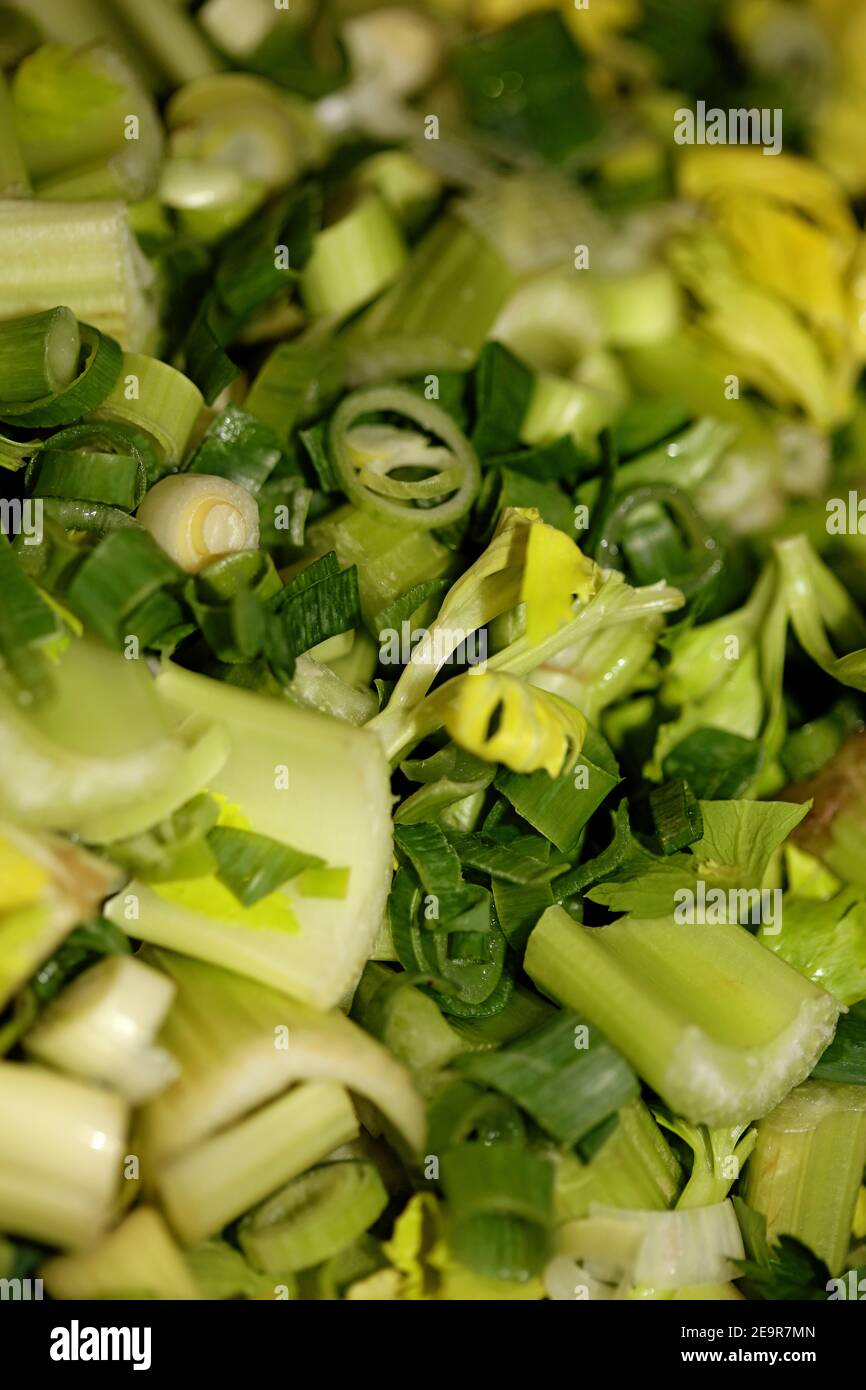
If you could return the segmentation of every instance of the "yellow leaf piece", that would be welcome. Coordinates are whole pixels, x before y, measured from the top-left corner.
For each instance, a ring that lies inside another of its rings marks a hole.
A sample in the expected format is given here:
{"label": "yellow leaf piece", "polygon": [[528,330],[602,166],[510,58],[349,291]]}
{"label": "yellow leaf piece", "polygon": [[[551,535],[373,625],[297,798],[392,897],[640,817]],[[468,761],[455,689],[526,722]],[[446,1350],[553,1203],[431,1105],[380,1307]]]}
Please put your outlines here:
{"label": "yellow leaf piece", "polygon": [[573,765],[582,747],[586,731],[586,720],[577,708],[557,697],[504,673],[474,670],[442,687],[443,719],[446,730],[459,746],[487,761],[500,763],[517,773],[528,773],[544,768],[552,778]]}
{"label": "yellow leaf piece", "polygon": [[718,201],[717,224],[736,250],[740,263],[753,280],[776,293],[819,327],[830,331],[833,349],[843,346],[847,333],[847,303],[841,272],[844,262],[837,243],[813,223],[785,208],[776,205],[759,195],[747,192],[726,194]]}
{"label": "yellow leaf piece", "polygon": [[526,633],[528,641],[533,645],[572,620],[574,599],[586,602],[597,589],[598,568],[565,533],[543,522],[532,527],[527,540],[526,556],[520,597],[526,606]]}
{"label": "yellow leaf piece", "polygon": [[799,404],[819,428],[827,428],[849,414],[850,400],[845,380],[835,378],[809,331],[791,308],[775,295],[759,287],[743,274],[727,244],[712,232],[700,230],[683,234],[670,247],[670,257],[684,283],[688,286],[707,312],[698,322],[735,357],[730,369],[758,388],[778,405]]}
{"label": "yellow leaf piece", "polygon": [[5,836],[0,836],[0,914],[33,905],[39,901],[49,880],[47,869]]}
{"label": "yellow leaf piece", "polygon": [[246,908],[215,875],[205,875],[198,878],[155,883],[149,885],[158,896],[180,907],[213,919],[258,929],[294,933],[299,930],[298,919],[281,888]]}
{"label": "yellow leaf piece", "polygon": [[834,178],[809,160],[783,153],[767,157],[757,146],[693,146],[684,150],[677,160],[677,183],[679,194],[690,199],[703,202],[723,192],[745,193],[750,192],[791,205],[851,246],[856,238],[857,226],[840,187]]}

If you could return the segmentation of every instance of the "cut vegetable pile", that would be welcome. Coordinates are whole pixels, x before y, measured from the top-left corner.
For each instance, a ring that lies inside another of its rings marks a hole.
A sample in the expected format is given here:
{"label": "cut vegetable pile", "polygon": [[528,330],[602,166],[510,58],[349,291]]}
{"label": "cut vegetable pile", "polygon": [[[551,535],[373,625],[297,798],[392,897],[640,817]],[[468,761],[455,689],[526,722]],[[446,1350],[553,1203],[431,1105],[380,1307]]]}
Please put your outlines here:
{"label": "cut vegetable pile", "polygon": [[[827,1300],[866,1276],[866,484],[866,12],[859,5],[721,0],[546,6],[527,0],[434,1],[414,7],[259,0],[11,0],[0,9],[0,1280],[39,1277],[54,1300]],[[682,135],[700,103],[724,117],[751,107],[779,118],[777,150],[759,121],[749,140]]]}

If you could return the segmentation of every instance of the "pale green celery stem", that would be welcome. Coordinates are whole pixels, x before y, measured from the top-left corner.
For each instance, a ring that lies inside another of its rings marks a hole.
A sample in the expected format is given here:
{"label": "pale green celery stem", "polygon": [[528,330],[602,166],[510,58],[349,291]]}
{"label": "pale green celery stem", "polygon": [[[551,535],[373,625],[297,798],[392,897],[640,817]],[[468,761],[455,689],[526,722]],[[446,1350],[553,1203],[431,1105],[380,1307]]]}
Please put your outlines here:
{"label": "pale green celery stem", "polygon": [[640,1099],[633,1099],[620,1110],[617,1127],[588,1163],[582,1163],[573,1155],[565,1154],[555,1166],[555,1206],[558,1220],[566,1221],[586,1216],[592,1203],[628,1209],[663,1210],[672,1206],[678,1190],[681,1172],[679,1164],[648,1108]]}
{"label": "pale green celery stem", "polygon": [[576,924],[561,907],[548,908],[530,937],[525,960],[526,971],[543,992],[590,1018],[628,1058],[643,1078],[661,1095],[672,1110],[697,1124],[738,1124],[765,1113],[808,1074],[832,1036],[840,1005],[783,963],[738,925],[678,925],[671,917],[645,922],[622,919],[604,928],[588,929]]}
{"label": "pale green celery stem", "polygon": [[66,304],[78,318],[113,336],[128,350],[151,351],[156,338],[156,310],[151,294],[155,272],[141,252],[129,228],[125,205],[114,202],[65,203],[12,199],[0,201],[0,262],[5,269],[0,288],[0,318],[11,318]]}
{"label": "pale green celery stem", "polygon": [[203,36],[192,18],[170,0],[149,0],[143,5],[140,0],[114,0],[115,10],[128,26],[139,45],[176,86],[223,70],[223,65],[217,54]]}
{"label": "pale green celery stem", "polygon": [[416,248],[398,282],[361,317],[346,336],[352,384],[365,384],[390,377],[440,369],[466,369],[476,358],[495,319],[519,279],[494,248],[470,229],[448,216],[441,218]]}
{"label": "pale green celery stem", "polygon": [[0,72],[0,198],[28,197],[32,191],[27,170],[22,157],[14,126],[14,114],[8,86],[5,77]]}
{"label": "pale green celery stem", "polygon": [[338,1146],[356,1137],[359,1125],[347,1091],[333,1081],[306,1082],[239,1123],[178,1156],[161,1169],[155,1183],[170,1222],[184,1243],[191,1244],[214,1234],[288,1180],[304,1172]]}
{"label": "pale green celery stem", "polygon": [[855,1208],[866,1159],[866,1088],[855,1085],[809,1082],[792,1091],[757,1127],[757,1144],[746,1168],[744,1194],[747,1202],[766,1217],[770,1240],[784,1234],[795,1236],[824,1260],[833,1276],[844,1268],[851,1235]]}
{"label": "pale green celery stem", "polygon": [[109,1222],[120,1177],[120,1165],[125,1148],[128,1114],[126,1103],[113,1094],[29,1064],[0,1062],[0,1113],[5,1118],[0,1130],[0,1226],[6,1232],[63,1248],[77,1248],[94,1240]]}

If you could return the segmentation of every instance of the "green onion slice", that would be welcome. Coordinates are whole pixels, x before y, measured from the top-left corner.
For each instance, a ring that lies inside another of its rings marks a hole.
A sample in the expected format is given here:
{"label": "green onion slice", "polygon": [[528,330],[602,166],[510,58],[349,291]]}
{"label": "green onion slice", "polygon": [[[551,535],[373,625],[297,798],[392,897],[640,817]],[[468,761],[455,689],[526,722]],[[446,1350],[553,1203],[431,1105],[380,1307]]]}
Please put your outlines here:
{"label": "green onion slice", "polygon": [[[406,388],[396,386],[357,391],[344,399],[331,420],[329,441],[344,492],[362,509],[426,529],[438,528],[466,515],[481,484],[478,460],[467,438],[445,411]],[[430,445],[423,435],[391,427],[355,424],[365,416],[382,411],[406,417],[442,442],[438,445]],[[404,472],[425,472],[425,476],[411,479],[390,477],[398,469]]]}
{"label": "green onion slice", "polygon": [[243,1219],[237,1232],[241,1247],[252,1264],[265,1271],[276,1273],[306,1269],[331,1257],[364,1233],[383,1211],[389,1198],[375,1165],[369,1162],[349,1159],[322,1164],[292,1181]]}
{"label": "green onion slice", "polygon": [[110,392],[120,372],[122,360],[121,348],[115,340],[90,325],[81,323],[80,328],[83,364],[79,373],[70,383],[57,392],[28,403],[0,403],[0,418],[21,427],[47,427],[71,423],[100,405]]}

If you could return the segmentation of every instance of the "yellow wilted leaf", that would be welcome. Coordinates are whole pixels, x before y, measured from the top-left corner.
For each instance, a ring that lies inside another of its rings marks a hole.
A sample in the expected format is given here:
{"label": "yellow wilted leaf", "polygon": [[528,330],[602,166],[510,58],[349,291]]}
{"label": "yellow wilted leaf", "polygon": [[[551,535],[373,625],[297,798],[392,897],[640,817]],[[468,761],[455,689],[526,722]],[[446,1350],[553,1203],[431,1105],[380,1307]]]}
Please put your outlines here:
{"label": "yellow wilted leaf", "polygon": [[44,866],[5,836],[0,836],[0,914],[35,904],[39,901],[49,880],[49,874]]}
{"label": "yellow wilted leaf", "polygon": [[699,324],[737,357],[730,367],[779,405],[798,403],[819,427],[826,428],[845,416],[849,405],[844,375],[835,378],[809,332],[790,308],[775,295],[754,284],[740,270],[727,244],[711,232],[700,231],[683,235],[670,248],[671,259],[680,276],[708,311]]}
{"label": "yellow wilted leaf", "polygon": [[740,263],[749,276],[763,287],[774,292],[820,327],[830,331],[834,350],[845,345],[847,337],[846,306],[843,272],[848,257],[840,254],[838,243],[813,223],[784,207],[775,204],[755,193],[730,191],[720,196],[715,205],[716,224],[736,250]]}
{"label": "yellow wilted leaf", "polygon": [[582,748],[586,730],[586,720],[577,708],[547,692],[531,686],[510,675],[476,669],[442,687],[440,694],[444,727],[459,746],[487,761],[500,763],[517,773],[528,773],[544,768],[552,778],[573,765]]}
{"label": "yellow wilted leaf", "polygon": [[573,600],[587,601],[597,588],[598,567],[581,552],[577,544],[561,531],[545,523],[538,523],[532,527],[528,537],[520,598],[526,604],[526,633],[529,643],[535,644],[573,618]]}
{"label": "yellow wilted leaf", "polygon": [[815,164],[797,156],[782,153],[766,157],[760,148],[753,146],[695,146],[684,150],[677,160],[677,187],[682,196],[699,201],[711,200],[718,193],[751,191],[763,197],[792,205],[834,234],[849,248],[857,237],[857,226],[843,193],[835,179]]}

